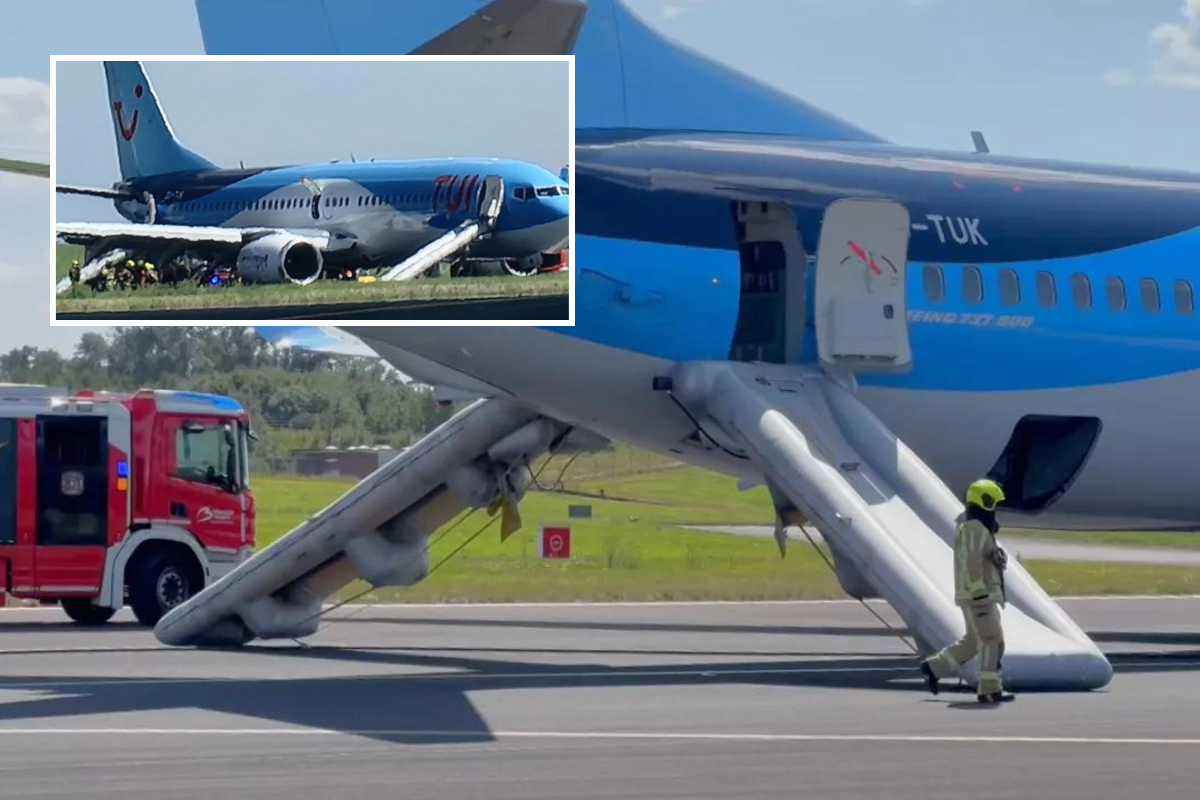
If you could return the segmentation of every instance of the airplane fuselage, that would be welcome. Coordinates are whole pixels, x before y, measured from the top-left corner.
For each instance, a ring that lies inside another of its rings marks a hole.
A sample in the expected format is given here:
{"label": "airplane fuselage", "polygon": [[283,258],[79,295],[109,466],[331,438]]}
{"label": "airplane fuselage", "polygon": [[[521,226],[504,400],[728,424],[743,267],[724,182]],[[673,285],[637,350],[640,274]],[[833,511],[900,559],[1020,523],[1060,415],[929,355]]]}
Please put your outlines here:
{"label": "airplane fuselage", "polygon": [[[677,134],[578,147],[576,178],[586,198],[577,221],[577,290],[583,300],[575,328],[460,330],[351,329],[354,334],[382,350],[397,346],[455,369],[558,418],[745,478],[746,463],[686,443],[695,429],[673,404],[650,388],[654,376],[668,373],[676,360],[729,360],[738,329],[741,276],[733,201],[780,202],[793,210],[805,249],[814,252],[824,211],[834,199],[863,196],[898,200],[909,208],[913,227],[906,284],[913,369],[902,375],[862,375],[859,391],[870,408],[957,490],[994,466],[1020,421],[1033,416],[1097,420],[1100,432],[1085,462],[1064,493],[1029,524],[1071,527],[1188,527],[1200,522],[1200,403],[1200,323],[1195,298],[1200,250],[1200,178],[1188,175],[906,150],[883,146],[818,144],[780,138]],[[795,362],[815,361],[812,299],[816,271],[809,264],[808,314]],[[513,352],[538,352],[538,360],[513,359]]]}
{"label": "airplane fuselage", "polygon": [[[549,251],[568,237],[568,188],[556,175],[528,163],[495,159],[430,159],[406,161],[331,163],[269,168],[174,173],[134,179],[118,185],[139,199],[149,192],[156,200],[155,223],[166,224],[329,231],[333,235],[327,258],[335,264],[340,258],[364,260],[378,266],[392,265],[465,221],[479,217],[485,177],[496,174],[504,178],[506,195],[494,231],[471,245],[471,256],[482,258],[521,257]],[[148,208],[143,200],[116,200],[117,210],[130,221],[145,222]]]}

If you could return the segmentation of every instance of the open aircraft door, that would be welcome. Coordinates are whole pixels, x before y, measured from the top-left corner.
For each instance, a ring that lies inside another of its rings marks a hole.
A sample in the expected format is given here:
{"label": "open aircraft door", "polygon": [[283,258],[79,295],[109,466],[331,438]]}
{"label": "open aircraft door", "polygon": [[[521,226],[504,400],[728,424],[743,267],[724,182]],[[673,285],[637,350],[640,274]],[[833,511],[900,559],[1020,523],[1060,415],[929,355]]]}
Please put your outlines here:
{"label": "open aircraft door", "polygon": [[903,205],[890,201],[847,199],[832,203],[825,213],[817,256],[815,322],[819,358],[823,364],[863,372],[902,372],[911,368],[912,357],[908,336],[905,296],[905,280],[911,216]]}
{"label": "open aircraft door", "polygon": [[500,214],[505,189],[503,179],[496,175],[490,175],[485,178],[481,192],[479,207],[479,218],[485,229],[490,230],[495,224]]}

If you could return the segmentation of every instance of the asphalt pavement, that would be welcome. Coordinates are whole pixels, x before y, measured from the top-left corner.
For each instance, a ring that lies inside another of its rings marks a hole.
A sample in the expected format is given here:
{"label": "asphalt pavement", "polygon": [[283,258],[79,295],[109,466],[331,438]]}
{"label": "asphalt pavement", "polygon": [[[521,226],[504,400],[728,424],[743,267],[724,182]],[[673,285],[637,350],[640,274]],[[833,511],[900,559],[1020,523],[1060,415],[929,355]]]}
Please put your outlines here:
{"label": "asphalt pavement", "polygon": [[[1117,673],[1108,690],[1090,693],[1021,695],[1015,703],[989,710],[953,687],[935,698],[923,692],[906,645],[855,602],[370,607],[337,609],[306,647],[287,641],[229,650],[165,649],[124,614],[106,627],[82,631],[53,609],[0,611],[0,796],[40,797],[479,798],[921,798],[1195,798],[1200,746],[1196,685],[1200,662],[1200,599],[1190,598],[1069,600],[1063,604],[1111,655]],[[875,605],[894,627],[901,624],[884,604]]]}

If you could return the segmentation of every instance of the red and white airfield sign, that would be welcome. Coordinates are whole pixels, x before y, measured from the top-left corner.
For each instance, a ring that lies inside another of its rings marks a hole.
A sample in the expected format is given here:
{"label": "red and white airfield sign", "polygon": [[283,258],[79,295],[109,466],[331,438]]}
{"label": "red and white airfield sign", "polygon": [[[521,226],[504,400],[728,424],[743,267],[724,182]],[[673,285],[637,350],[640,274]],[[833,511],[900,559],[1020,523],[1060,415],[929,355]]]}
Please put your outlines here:
{"label": "red and white airfield sign", "polygon": [[570,559],[570,540],[571,532],[569,527],[561,526],[540,526],[538,539],[539,545],[539,557],[546,559]]}

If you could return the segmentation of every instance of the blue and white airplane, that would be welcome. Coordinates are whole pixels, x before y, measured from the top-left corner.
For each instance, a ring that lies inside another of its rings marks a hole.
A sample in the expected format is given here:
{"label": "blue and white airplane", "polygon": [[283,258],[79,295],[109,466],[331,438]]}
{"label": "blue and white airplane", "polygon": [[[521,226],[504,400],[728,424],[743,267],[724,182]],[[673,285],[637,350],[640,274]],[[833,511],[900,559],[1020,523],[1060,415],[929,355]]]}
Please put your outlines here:
{"label": "blue and white airplane", "polygon": [[[264,328],[264,337],[290,346],[377,354],[418,379],[486,400],[412,450],[411,496],[431,491],[419,459],[446,458],[437,475],[487,464],[487,475],[507,475],[566,429],[582,428],[769,487],[781,529],[805,518],[826,536],[846,592],[890,601],[928,652],[953,640],[963,628],[950,596],[954,521],[967,483],[987,474],[1004,484],[1008,522],[1079,528],[1196,528],[1200,521],[1200,322],[1195,302],[1200,251],[1200,175],[998,157],[977,137],[976,153],[953,153],[898,147],[666,40],[617,0],[591,0],[576,44],[577,324],[572,328]],[[1099,650],[1017,563],[1009,568],[1007,678],[1027,686],[1089,688],[1105,684],[1112,672]],[[261,579],[236,590],[217,584],[159,627],[163,641],[195,641],[202,626],[228,619],[246,636],[288,635],[304,609],[272,605],[270,618],[246,610],[259,592],[279,598],[308,580],[268,552],[245,565]],[[408,6],[370,3],[369,18],[331,28],[333,39],[305,38],[314,52],[404,52],[437,32]],[[245,23],[269,4],[259,0],[197,0],[209,53],[292,52],[293,39]],[[321,557],[363,566],[402,544],[379,527],[384,543],[349,539]],[[522,408],[536,418],[488,447],[492,409]],[[295,3],[288,28],[314,31],[332,23],[316,1]],[[488,502],[488,492],[465,492],[468,479],[449,477],[442,488],[470,506]],[[439,19],[469,16],[477,2],[437,3]],[[480,432],[475,448],[452,454],[455,431]],[[298,548],[321,530],[317,519],[288,534]],[[501,479],[492,491],[507,504],[520,488]],[[372,489],[364,486],[342,499],[348,510]],[[402,514],[422,514],[423,499]],[[375,477],[405,484],[400,473]]]}
{"label": "blue and white airplane", "polygon": [[232,264],[246,281],[311,283],[324,273],[380,268],[385,280],[413,278],[441,260],[500,259],[515,275],[537,272],[545,252],[556,253],[565,247],[569,234],[569,191],[566,182],[543,168],[519,161],[482,158],[458,158],[313,164],[271,168],[221,169],[177,141],[140,62],[104,62],[122,180],[109,190],[59,186],[58,192],[107,197],[130,223],[60,223],[55,230],[60,240],[86,246],[88,263],[83,276],[136,252],[162,264],[185,252],[208,262]]}

